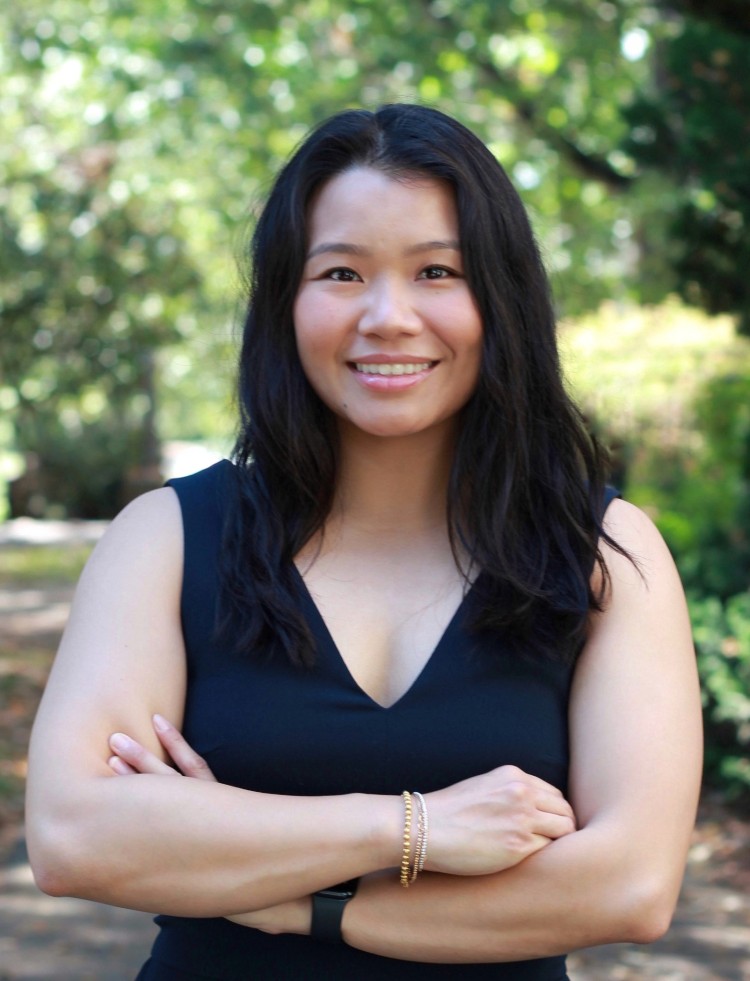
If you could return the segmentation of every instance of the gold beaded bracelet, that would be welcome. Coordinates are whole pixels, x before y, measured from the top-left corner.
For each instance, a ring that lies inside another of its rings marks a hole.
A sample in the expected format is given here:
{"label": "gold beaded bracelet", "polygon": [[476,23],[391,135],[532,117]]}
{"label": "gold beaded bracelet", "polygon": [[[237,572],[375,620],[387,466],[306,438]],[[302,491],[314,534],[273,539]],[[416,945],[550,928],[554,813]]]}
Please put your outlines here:
{"label": "gold beaded bracelet", "polygon": [[411,828],[412,818],[412,795],[406,790],[402,792],[402,798],[404,802],[405,812],[402,859],[400,869],[400,880],[401,884],[404,888],[408,888],[410,879]]}
{"label": "gold beaded bracelet", "polygon": [[[417,877],[424,869],[426,859],[429,830],[426,801],[420,792],[402,791],[405,813],[402,856],[400,868],[400,883],[405,888],[416,881]],[[412,842],[411,838],[414,813],[413,800],[417,803],[417,829],[414,847],[414,856],[412,861]]]}

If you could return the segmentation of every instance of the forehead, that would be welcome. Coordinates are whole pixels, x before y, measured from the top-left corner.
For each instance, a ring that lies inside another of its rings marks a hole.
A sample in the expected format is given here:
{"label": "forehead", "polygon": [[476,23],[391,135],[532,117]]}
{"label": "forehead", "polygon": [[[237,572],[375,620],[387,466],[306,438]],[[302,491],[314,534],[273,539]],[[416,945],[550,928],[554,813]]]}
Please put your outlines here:
{"label": "forehead", "polygon": [[458,219],[453,189],[448,183],[419,173],[394,176],[370,167],[354,167],[334,176],[319,189],[312,201],[309,210],[309,238],[312,245],[320,237],[375,233],[389,230],[404,233],[410,228],[422,238],[427,227],[438,237],[449,234],[455,238],[458,230]]}

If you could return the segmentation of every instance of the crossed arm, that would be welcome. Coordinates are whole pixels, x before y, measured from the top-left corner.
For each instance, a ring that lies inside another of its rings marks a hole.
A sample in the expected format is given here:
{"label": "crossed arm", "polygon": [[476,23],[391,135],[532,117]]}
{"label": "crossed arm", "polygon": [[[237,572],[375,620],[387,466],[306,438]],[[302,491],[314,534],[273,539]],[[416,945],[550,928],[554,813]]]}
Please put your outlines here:
{"label": "crossed arm", "polygon": [[[617,554],[608,558],[614,586],[606,612],[596,617],[577,671],[571,701],[571,800],[578,818],[576,831],[567,803],[547,784],[507,767],[428,796],[431,830],[427,873],[407,892],[387,870],[399,864],[402,820],[401,799],[356,795],[334,798],[270,797],[216,784],[182,757],[174,729],[157,739],[150,717],[159,711],[180,725],[186,675],[179,626],[181,535],[179,508],[168,489],[135,502],[114,524],[85,572],[37,723],[31,747],[28,815],[30,856],[41,886],[54,894],[73,894],[137,908],[195,916],[240,915],[240,921],[274,932],[308,932],[310,892],[353,876],[365,876],[344,917],[344,937],[351,945],[387,956],[426,961],[514,960],[557,953],[579,946],[623,940],[647,941],[664,932],[676,901],[696,802],[700,759],[699,699],[684,601],[669,555],[645,516],[618,501],[608,511],[612,534],[639,558],[643,576]],[[153,756],[138,778],[117,779],[109,738],[118,729],[139,741],[117,755],[138,765],[136,745]],[[152,765],[166,759],[163,741],[193,780]]]}

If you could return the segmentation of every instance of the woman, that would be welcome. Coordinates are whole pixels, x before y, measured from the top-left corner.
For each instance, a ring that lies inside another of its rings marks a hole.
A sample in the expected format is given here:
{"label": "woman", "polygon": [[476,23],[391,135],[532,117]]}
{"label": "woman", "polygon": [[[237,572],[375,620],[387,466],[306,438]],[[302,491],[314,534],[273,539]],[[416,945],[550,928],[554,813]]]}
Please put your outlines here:
{"label": "woman", "polygon": [[28,848],[42,889],[168,914],[142,979],[233,978],[565,978],[564,951],[592,944],[652,940],[666,930],[677,898],[696,804],[700,764],[700,702],[684,599],[669,553],[647,517],[603,489],[603,458],[562,388],[547,283],[522,204],[490,152],[463,126],[432,109],[401,105],[339,114],[314,132],[281,172],[254,235],[252,284],[240,363],[242,425],[234,459],[136,500],[114,522],[87,566],[38,718],[30,755]]}

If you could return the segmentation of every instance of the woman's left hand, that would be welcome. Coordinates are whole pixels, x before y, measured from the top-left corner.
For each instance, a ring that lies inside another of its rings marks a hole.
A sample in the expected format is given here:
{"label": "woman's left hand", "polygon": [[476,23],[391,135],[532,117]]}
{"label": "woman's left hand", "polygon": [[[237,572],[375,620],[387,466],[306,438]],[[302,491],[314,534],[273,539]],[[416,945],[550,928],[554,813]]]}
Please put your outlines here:
{"label": "woman's left hand", "polygon": [[[114,754],[107,763],[116,775],[123,776],[138,774],[180,775],[215,782],[215,777],[205,760],[194,751],[176,727],[158,714],[152,719],[155,732],[161,744],[175,765],[176,769],[161,760],[135,740],[123,733],[117,733],[110,737],[110,746]],[[310,933],[312,909],[310,896],[305,897],[264,909],[225,917],[235,923],[271,934],[294,933],[306,935]]]}
{"label": "woman's left hand", "polygon": [[207,781],[216,782],[215,777],[205,760],[196,753],[183,737],[177,728],[158,714],[153,716],[152,723],[158,739],[177,769],[164,762],[135,740],[123,733],[115,733],[110,737],[109,745],[114,755],[108,759],[108,764],[115,774],[125,776],[135,774],[181,775]]}

